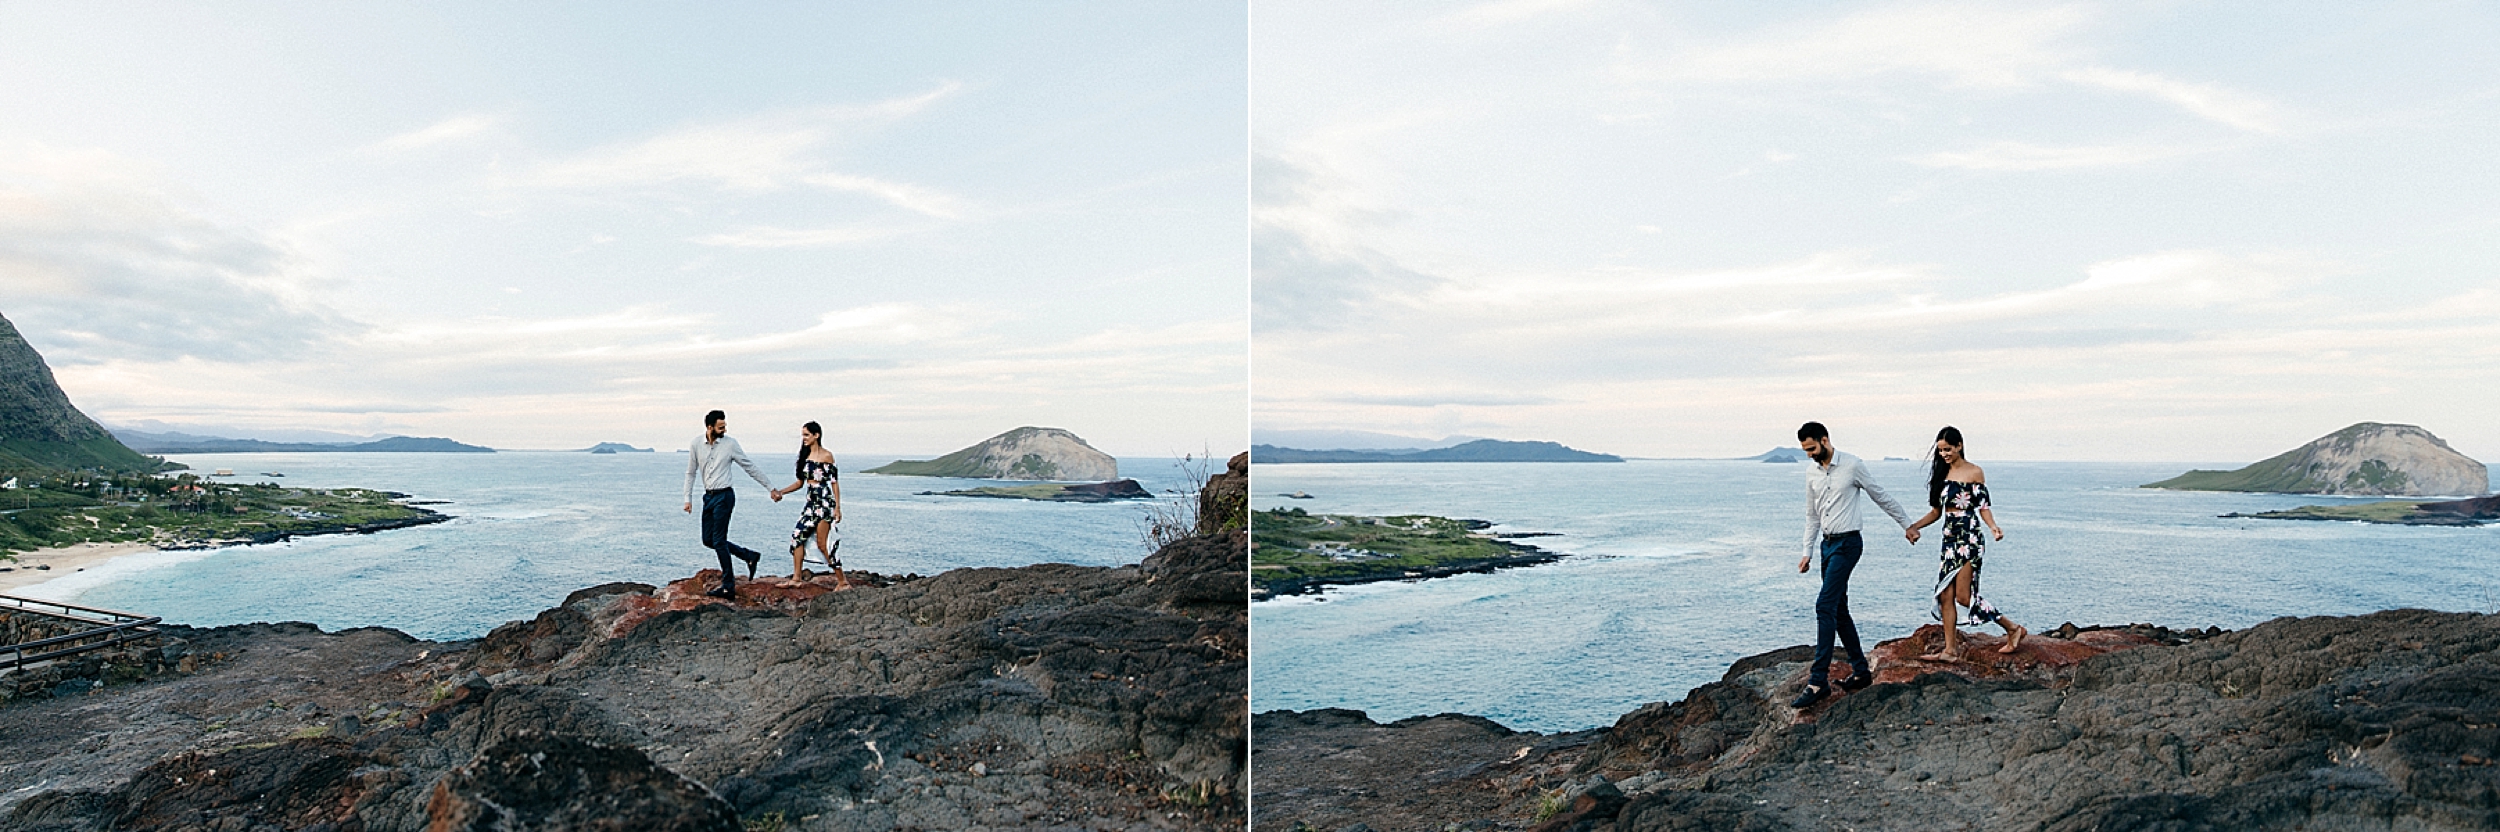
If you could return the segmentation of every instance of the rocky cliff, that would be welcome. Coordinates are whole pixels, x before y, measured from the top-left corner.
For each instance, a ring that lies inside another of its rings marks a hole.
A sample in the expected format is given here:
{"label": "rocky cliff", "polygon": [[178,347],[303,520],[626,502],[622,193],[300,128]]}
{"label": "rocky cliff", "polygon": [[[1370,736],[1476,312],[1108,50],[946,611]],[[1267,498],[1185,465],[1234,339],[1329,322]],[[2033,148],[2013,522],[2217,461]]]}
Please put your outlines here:
{"label": "rocky cliff", "polygon": [[869,469],[867,473],[968,478],[1022,480],[1106,481],[1118,479],[1116,459],[1094,448],[1073,433],[1057,428],[1021,427],[931,461],[900,461]]}
{"label": "rocky cliff", "polygon": [[2197,470],[2144,487],[2189,490],[2400,496],[2479,496],[2489,491],[2489,470],[2485,465],[2452,449],[2445,441],[2417,426],[2368,422],[2356,424],[2285,453],[2233,471]]}
{"label": "rocky cliff", "polygon": [[1644,706],[1605,729],[1564,734],[1515,732],[1480,718],[1445,714],[1380,725],[1353,711],[1273,712],[1256,716],[1258,829],[1482,830],[1959,829],[2071,830],[2382,829],[2463,830],[2500,827],[2500,615],[2402,610],[2355,617],[2280,618],[2243,631],[2176,631],[2144,626],[2038,634],[2010,659],[1986,652],[1999,642],[1983,635],[1972,647],[1973,663],[1943,667],[1914,660],[1939,634],[1933,626],[1875,650],[1876,685],[1799,711],[1786,705],[1801,685],[1810,649],[1800,646],[1748,658],[1679,701]]}
{"label": "rocky cliff", "polygon": [[93,468],[115,471],[156,471],[165,466],[128,448],[71,403],[41,356],[6,318],[0,316],[0,469],[23,471],[56,468],[82,469]]}
{"label": "rocky cliff", "polygon": [[575,592],[562,605],[469,642],[430,643],[378,628],[326,633],[300,623],[175,630],[185,642],[135,667],[98,668],[96,679],[53,680],[0,707],[0,827],[12,830],[487,830],[492,829],[789,830],[1033,828],[1104,830],[1241,828],[1247,787],[1245,537],[1234,531],[1185,538],[1134,566],[965,569],[913,580],[863,575],[857,589],[742,583],[737,604],[702,597],[708,574],[660,587],[619,583]]}

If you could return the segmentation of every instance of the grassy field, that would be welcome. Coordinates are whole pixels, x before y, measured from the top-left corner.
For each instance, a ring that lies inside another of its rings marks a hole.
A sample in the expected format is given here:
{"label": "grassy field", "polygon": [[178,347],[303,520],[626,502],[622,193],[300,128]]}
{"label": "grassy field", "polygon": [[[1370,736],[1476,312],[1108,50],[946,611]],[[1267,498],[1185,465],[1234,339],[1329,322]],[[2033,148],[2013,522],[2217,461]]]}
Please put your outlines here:
{"label": "grassy field", "polygon": [[189,474],[172,477],[141,475],[106,476],[66,474],[43,480],[19,477],[12,488],[0,490],[0,560],[9,553],[91,542],[134,542],[165,546],[183,546],[419,522],[436,515],[395,501],[398,495],[363,489],[295,489],[266,484],[223,483]]}
{"label": "grassy field", "polygon": [[1322,583],[1348,583],[1470,571],[1499,562],[1546,559],[1553,557],[1528,547],[1497,540],[1477,533],[1490,523],[1422,515],[1379,517],[1310,514],[1298,507],[1255,513],[1252,526],[1252,574],[1255,585],[1272,592],[1289,592]]}

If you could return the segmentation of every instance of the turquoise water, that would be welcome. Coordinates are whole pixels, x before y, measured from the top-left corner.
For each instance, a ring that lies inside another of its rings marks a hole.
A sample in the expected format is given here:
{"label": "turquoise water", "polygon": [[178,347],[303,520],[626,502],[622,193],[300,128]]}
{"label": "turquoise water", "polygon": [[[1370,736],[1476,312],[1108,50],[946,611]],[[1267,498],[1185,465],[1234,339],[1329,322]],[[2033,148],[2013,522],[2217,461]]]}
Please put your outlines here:
{"label": "turquoise water", "polygon": [[[1549,531],[1564,535],[1525,541],[1572,555],[1551,565],[1424,581],[1372,584],[1253,604],[1253,711],[1347,706],[1383,720],[1446,712],[1476,714],[1522,730],[1572,730],[1606,725],[1644,702],[1673,700],[1720,675],[1735,658],[1813,640],[1816,577],[1794,568],[1804,546],[1803,465],[1728,461],[1638,461],[1622,464],[1362,464],[1253,466],[1253,507],[1374,515],[1421,513],[1494,521],[1498,531]],[[2444,528],[2218,518],[2222,515],[2330,502],[2338,498],[2159,491],[2134,487],[2191,469],[2232,465],[1984,462],[2005,541],[1990,545],[1981,589],[2007,616],[2039,631],[2067,622],[2240,628],[2285,615],[2348,614],[2403,607],[2491,611],[2500,608],[2500,527]],[[1868,647],[1930,622],[1926,605],[1937,570],[1934,530],[1915,546],[1869,501],[1867,551],[1852,580],[1851,610]],[[1876,476],[1906,507],[1923,504],[1924,468],[1918,462],[1870,462]]]}
{"label": "turquoise water", "polygon": [[[510,452],[493,454],[223,454],[174,457],[201,473],[231,468],[242,482],[266,481],[311,488],[359,486],[407,493],[456,518],[446,523],[374,534],[309,537],[272,545],[134,555],[20,593],[160,616],[169,622],[205,626],[261,621],[308,621],[330,629],[381,625],[431,639],[473,638],[508,620],[529,618],[579,588],[617,580],[660,584],[717,564],[710,551],[700,547],[697,515],[682,512],[685,455]],[[1144,503],[1078,504],[915,495],[997,482],[859,474],[890,458],[842,457],[845,517],[841,554],[847,567],[891,574],[1055,562],[1095,565],[1132,564],[1146,555]],[[759,575],[788,573],[787,545],[802,503],[797,496],[777,503],[741,472],[730,540],[765,553]],[[1159,494],[1186,482],[1174,459],[1122,459],[1121,472]],[[759,460],[781,486],[793,479],[788,458]]]}

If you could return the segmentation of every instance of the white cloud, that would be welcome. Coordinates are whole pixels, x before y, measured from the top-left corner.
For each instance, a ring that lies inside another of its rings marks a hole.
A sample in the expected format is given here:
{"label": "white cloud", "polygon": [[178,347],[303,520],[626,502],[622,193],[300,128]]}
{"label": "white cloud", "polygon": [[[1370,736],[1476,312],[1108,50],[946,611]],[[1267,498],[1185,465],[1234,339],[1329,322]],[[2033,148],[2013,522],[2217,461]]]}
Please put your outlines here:
{"label": "white cloud", "polygon": [[690,126],[640,140],[612,144],[541,164],[516,178],[516,184],[557,189],[639,188],[683,183],[736,192],[768,192],[822,177],[819,186],[866,191],[911,210],[926,212],[931,206],[948,207],[945,196],[924,187],[843,175],[826,170],[822,152],[849,129],[862,129],[914,115],[961,89],[959,83],[947,82],[927,92],[860,106],[812,109],[722,123]]}
{"label": "white cloud", "polygon": [[835,190],[868,194],[907,210],[942,219],[958,219],[967,208],[965,200],[934,189],[907,183],[892,182],[863,176],[835,173],[826,173],[804,177],[806,183]]}
{"label": "white cloud", "polygon": [[500,119],[488,115],[466,114],[452,117],[423,128],[387,138],[365,146],[359,152],[369,154],[386,154],[405,153],[472,140],[496,130],[500,125]]}
{"label": "white cloud", "polygon": [[148,194],[111,188],[0,191],[0,302],[55,363],[86,363],[133,357],[169,358],[193,356],[217,360],[259,360],[300,354],[361,330],[363,325],[319,304],[303,263],[282,240],[219,225]]}
{"label": "white cloud", "polygon": [[523,178],[524,183],[543,187],[577,189],[638,187],[684,182],[708,185],[727,190],[756,191],[776,189],[811,171],[817,164],[807,156],[829,139],[832,131],[823,124],[772,119],[763,121],[691,127],[630,143],[608,146],[539,166]]}
{"label": "white cloud", "polygon": [[707,235],[691,239],[697,244],[740,248],[814,248],[844,246],[884,239],[902,233],[899,229],[871,227],[839,227],[815,229],[795,229],[759,227]]}
{"label": "white cloud", "polygon": [[1846,79],[1893,73],[1926,74],[1963,87],[2006,88],[2032,85],[2046,71],[2071,60],[2072,50],[2063,43],[2092,17],[2086,9],[2074,5],[2026,6],[1980,3],[1937,3],[1886,6],[1810,25],[1774,28],[1750,39],[1680,51],[1632,72],[1664,80],[1701,81],[1761,81]]}
{"label": "white cloud", "polygon": [[2221,149],[2219,145],[2141,145],[2043,146],[2019,142],[2000,142],[1972,150],[1938,152],[1915,157],[1908,161],[1927,167],[1991,171],[2032,171],[2131,166]]}
{"label": "white cloud", "polygon": [[2270,134],[2282,132],[2283,116],[2274,104],[2253,96],[2214,85],[2183,82],[2148,73],[2100,67],[2090,67],[2061,73],[2061,78],[2078,83],[2118,91],[2146,94],[2175,105],[2199,117],[2251,132]]}
{"label": "white cloud", "polygon": [[1463,27],[1480,29],[1510,26],[1553,14],[1588,8],[1595,4],[1590,0],[1494,0],[1473,5],[1449,16],[1449,21]]}

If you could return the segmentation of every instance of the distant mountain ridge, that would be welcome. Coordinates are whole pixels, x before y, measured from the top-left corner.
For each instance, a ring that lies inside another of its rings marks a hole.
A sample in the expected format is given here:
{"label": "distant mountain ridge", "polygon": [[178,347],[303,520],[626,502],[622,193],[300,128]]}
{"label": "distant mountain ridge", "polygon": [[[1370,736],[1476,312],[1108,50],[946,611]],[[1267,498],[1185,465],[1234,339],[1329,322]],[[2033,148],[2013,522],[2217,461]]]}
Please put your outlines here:
{"label": "distant mountain ridge", "polygon": [[1328,429],[1253,429],[1253,443],[1283,448],[1322,450],[1363,450],[1399,452],[1445,448],[1485,438],[1466,435],[1450,435],[1438,440],[1371,431]]}
{"label": "distant mountain ridge", "polygon": [[127,472],[153,472],[168,468],[164,461],[150,458],[130,448],[73,405],[38,352],[5,317],[0,317],[0,468],[28,471],[51,469],[97,469]]}
{"label": "distant mountain ridge", "polygon": [[2489,490],[2489,468],[2453,449],[2444,440],[2417,426],[2363,421],[2276,456],[2232,471],[2196,470],[2142,487],[2187,490],[2386,496],[2480,496]]}
{"label": "distant mountain ridge", "polygon": [[153,434],[125,429],[114,433],[122,442],[135,449],[154,454],[195,454],[285,452],[396,452],[419,453],[494,453],[493,449],[459,442],[445,438],[396,436],[358,443],[292,443],[196,436],[187,434]]}
{"label": "distant mountain ridge", "polygon": [[1382,451],[1312,450],[1255,444],[1252,449],[1252,462],[1264,463],[1461,462],[1624,462],[1621,456],[1577,450],[1551,441],[1512,441],[1481,439],[1446,448],[1432,449],[1403,449]]}

